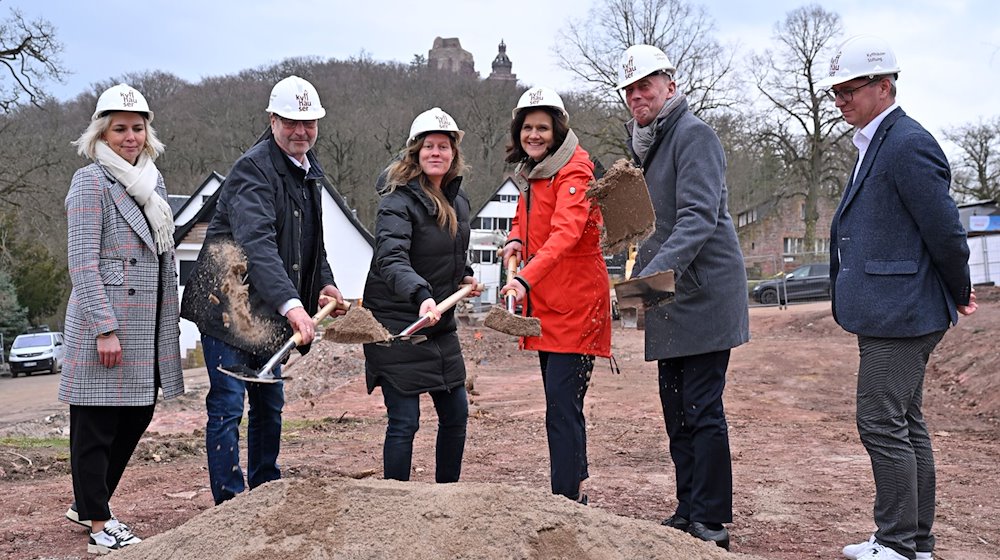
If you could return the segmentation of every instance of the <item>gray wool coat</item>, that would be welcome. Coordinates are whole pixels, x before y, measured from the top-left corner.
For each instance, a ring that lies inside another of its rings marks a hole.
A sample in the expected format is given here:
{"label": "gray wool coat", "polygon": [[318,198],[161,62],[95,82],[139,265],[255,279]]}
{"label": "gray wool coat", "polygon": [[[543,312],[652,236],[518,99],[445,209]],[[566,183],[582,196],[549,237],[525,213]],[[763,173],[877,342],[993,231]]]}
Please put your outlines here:
{"label": "gray wool coat", "polygon": [[[65,352],[59,389],[59,401],[73,405],[104,406],[146,406],[155,404],[158,379],[164,398],[172,398],[185,392],[179,350],[179,305],[174,250],[158,255],[145,216],[136,202],[105,168],[95,163],[80,169],[75,173],[65,201],[68,225],[68,265],[73,287],[67,307],[64,336]],[[123,363],[115,368],[106,368],[100,364],[97,352],[96,334],[115,330],[122,345]],[[161,175],[156,188],[158,195],[167,197]]]}
{"label": "gray wool coat", "polygon": [[632,121],[626,124],[629,135],[629,146],[636,164],[642,167],[655,214],[655,228],[653,234],[639,246],[633,277],[674,269],[676,281],[675,301],[645,311],[645,359],[649,361],[702,354],[730,349],[749,341],[748,289],[744,262],[736,231],[728,211],[725,177],[726,159],[721,143],[713,130],[689,111],[687,101],[680,101],[674,109],[660,119],[658,132],[644,159],[640,160],[631,146]]}

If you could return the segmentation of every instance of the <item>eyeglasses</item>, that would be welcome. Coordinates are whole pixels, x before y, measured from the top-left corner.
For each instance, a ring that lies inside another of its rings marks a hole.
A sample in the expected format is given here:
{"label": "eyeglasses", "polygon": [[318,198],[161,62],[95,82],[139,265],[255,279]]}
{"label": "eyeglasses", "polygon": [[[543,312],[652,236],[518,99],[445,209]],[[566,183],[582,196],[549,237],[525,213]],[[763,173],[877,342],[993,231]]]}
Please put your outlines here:
{"label": "eyeglasses", "polygon": [[293,130],[297,128],[300,123],[306,130],[313,130],[317,128],[317,120],[296,120],[288,119],[279,115],[275,114],[276,119],[278,120],[285,129]]}
{"label": "eyeglasses", "polygon": [[854,88],[837,90],[831,89],[825,91],[826,97],[835,103],[838,98],[845,103],[852,103],[855,92],[868,86],[879,82],[883,78],[879,77],[871,78],[868,82]]}

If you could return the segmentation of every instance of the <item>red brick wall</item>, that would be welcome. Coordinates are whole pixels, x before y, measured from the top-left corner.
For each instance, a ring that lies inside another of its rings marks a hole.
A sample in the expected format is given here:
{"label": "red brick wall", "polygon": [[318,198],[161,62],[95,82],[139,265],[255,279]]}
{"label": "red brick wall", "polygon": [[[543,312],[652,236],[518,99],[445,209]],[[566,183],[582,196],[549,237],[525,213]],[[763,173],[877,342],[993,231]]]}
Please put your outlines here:
{"label": "red brick wall", "polygon": [[[805,230],[801,207],[804,202],[804,196],[779,199],[775,205],[765,210],[758,210],[757,221],[737,229],[747,268],[751,278],[770,277],[781,271],[790,271],[802,263],[829,259],[827,254],[792,255],[784,255],[784,238],[804,238]],[[818,203],[819,216],[814,234],[817,239],[828,239],[832,217],[838,202],[822,197]]]}

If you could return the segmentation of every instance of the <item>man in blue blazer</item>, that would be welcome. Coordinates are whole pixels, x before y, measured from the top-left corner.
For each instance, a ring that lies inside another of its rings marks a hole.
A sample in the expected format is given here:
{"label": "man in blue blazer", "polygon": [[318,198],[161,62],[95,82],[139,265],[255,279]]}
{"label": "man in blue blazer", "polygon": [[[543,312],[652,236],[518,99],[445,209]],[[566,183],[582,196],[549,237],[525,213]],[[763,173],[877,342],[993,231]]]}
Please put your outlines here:
{"label": "man in blue blazer", "polygon": [[898,65],[889,44],[875,36],[858,36],[847,40],[833,57],[828,77],[816,83],[835,103],[846,121],[857,129],[852,139],[860,154],[831,225],[831,288],[834,319],[846,330],[857,335],[860,353],[856,419],[861,440],[870,455],[876,488],[874,516],[878,529],[867,542],[845,546],[843,554],[853,560],[931,560],[934,543],[935,472],[929,434],[921,412],[924,375],[929,356],[948,328],[957,322],[958,313],[968,315],[977,310],[968,268],[969,249],[955,203],[949,195],[950,167],[938,143],[919,123],[907,116],[895,101]]}

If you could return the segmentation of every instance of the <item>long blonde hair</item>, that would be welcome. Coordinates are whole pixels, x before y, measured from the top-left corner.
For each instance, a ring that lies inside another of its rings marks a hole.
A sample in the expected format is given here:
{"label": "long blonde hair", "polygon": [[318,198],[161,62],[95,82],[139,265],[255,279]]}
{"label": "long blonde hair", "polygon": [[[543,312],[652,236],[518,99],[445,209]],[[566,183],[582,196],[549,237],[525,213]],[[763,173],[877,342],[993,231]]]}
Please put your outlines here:
{"label": "long blonde hair", "polygon": [[434,201],[437,211],[437,223],[440,228],[449,232],[452,237],[457,236],[458,222],[456,212],[444,195],[443,187],[465,172],[465,165],[457,142],[453,134],[447,133],[454,156],[450,167],[442,179],[441,184],[442,188],[435,188],[430,182],[422,170],[419,163],[419,153],[422,147],[425,134],[417,137],[402,150],[398,159],[389,166],[387,176],[386,194],[393,191],[397,188],[405,185],[416,178],[424,192]]}

